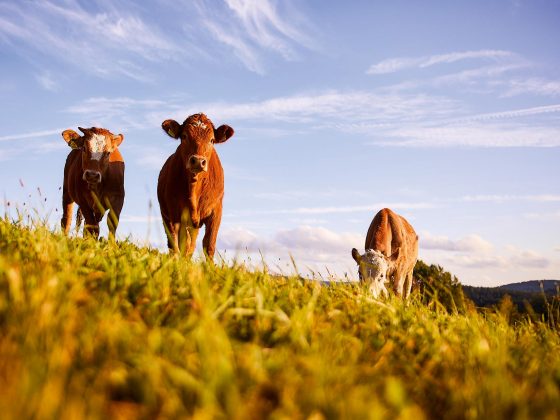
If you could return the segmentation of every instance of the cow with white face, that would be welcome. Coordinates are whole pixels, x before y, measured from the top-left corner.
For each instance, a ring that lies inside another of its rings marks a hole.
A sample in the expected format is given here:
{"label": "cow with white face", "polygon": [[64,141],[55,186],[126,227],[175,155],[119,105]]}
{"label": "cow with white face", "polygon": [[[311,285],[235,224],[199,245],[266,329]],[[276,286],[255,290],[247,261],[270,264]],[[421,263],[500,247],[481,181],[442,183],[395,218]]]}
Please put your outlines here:
{"label": "cow with white face", "polygon": [[357,249],[353,248],[352,251],[352,256],[358,264],[359,268],[358,273],[361,282],[366,282],[372,295],[377,298],[382,295],[388,296],[385,284],[387,281],[387,274],[389,267],[389,262],[383,254],[379,251],[367,249],[364,255],[360,255]]}
{"label": "cow with white face", "polygon": [[124,160],[118,149],[124,138],[122,134],[114,135],[108,130],[96,127],[88,128],[77,127],[84,135],[80,135],[73,130],[64,130],[62,136],[71,149],[66,161],[64,171],[63,194],[63,214],[61,223],[64,232],[68,233],[71,224],[73,203],[77,203],[79,207],[79,214],[83,215],[85,221],[84,234],[91,234],[96,238],[99,233],[99,223],[108,208],[110,213],[107,219],[110,235],[114,237],[124,200]]}
{"label": "cow with white face", "polygon": [[372,294],[376,298],[383,294],[387,295],[386,283],[389,283],[397,294],[405,299],[410,295],[412,284],[414,267],[417,261],[418,249],[418,237],[413,228],[405,218],[386,208],[376,214],[368,230],[365,243],[366,252],[362,255],[353,247],[352,256],[359,266],[360,281],[367,284]]}

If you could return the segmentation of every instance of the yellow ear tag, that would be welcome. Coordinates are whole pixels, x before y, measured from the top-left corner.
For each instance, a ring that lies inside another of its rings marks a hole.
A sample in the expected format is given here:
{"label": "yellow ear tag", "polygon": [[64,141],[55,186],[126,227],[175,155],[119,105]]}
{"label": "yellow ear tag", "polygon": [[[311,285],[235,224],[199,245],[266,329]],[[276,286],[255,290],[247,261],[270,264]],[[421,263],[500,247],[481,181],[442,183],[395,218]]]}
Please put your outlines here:
{"label": "yellow ear tag", "polygon": [[171,137],[175,137],[174,133],[171,128],[170,130],[169,128],[168,133]]}
{"label": "yellow ear tag", "polygon": [[69,141],[69,145],[72,149],[76,149],[77,147],[77,145],[73,139]]}

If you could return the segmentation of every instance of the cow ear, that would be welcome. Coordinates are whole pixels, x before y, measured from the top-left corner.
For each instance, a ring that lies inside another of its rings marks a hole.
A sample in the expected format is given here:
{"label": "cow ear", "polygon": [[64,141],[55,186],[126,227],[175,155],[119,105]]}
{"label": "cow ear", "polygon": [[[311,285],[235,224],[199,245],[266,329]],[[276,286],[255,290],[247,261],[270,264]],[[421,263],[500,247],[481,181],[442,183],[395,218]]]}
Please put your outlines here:
{"label": "cow ear", "polygon": [[214,130],[214,143],[221,143],[225,142],[234,135],[234,129],[227,125],[221,125],[221,126]]}
{"label": "cow ear", "polygon": [[63,138],[69,146],[73,149],[78,149],[82,147],[84,139],[77,133],[73,130],[69,129],[62,132],[62,136]]}
{"label": "cow ear", "polygon": [[353,248],[351,252],[353,259],[355,260],[357,264],[360,264],[361,262],[361,256],[357,249],[355,248]]}
{"label": "cow ear", "polygon": [[174,120],[166,120],[162,123],[162,127],[165,132],[171,137],[177,139],[179,138],[181,134],[181,130],[182,126],[177,122]]}
{"label": "cow ear", "polygon": [[124,135],[122,134],[117,134],[119,135],[114,135],[112,138],[112,142],[113,148],[117,148],[122,143],[124,139]]}
{"label": "cow ear", "polygon": [[400,249],[402,248],[398,248],[390,255],[389,259],[392,261],[394,261],[398,259],[400,253]]}

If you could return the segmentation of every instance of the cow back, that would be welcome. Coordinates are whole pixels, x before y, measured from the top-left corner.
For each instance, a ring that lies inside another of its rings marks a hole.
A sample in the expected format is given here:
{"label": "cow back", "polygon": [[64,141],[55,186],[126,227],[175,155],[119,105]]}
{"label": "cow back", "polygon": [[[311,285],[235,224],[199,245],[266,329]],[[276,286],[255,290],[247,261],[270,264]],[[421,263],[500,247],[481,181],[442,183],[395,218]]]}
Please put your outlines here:
{"label": "cow back", "polygon": [[399,248],[408,253],[410,252],[417,253],[417,235],[413,228],[405,218],[393,212],[392,210],[386,208],[379,211],[375,216],[371,223],[366,236],[365,249],[372,249],[382,252],[385,256],[389,257]]}

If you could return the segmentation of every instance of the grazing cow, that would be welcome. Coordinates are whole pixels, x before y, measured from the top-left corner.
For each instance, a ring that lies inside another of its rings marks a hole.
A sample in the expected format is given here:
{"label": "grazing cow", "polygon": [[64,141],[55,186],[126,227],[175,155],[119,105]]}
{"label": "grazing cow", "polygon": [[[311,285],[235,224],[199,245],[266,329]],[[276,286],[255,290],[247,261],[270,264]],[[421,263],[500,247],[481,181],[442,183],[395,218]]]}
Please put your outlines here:
{"label": "grazing cow", "polygon": [[388,294],[384,284],[389,281],[398,295],[406,299],[410,294],[413,276],[413,270],[417,260],[418,250],[418,237],[413,228],[402,216],[398,215],[388,208],[384,208],[376,214],[368,230],[365,242],[365,254],[361,255],[356,248],[352,248],[352,256],[359,266],[359,272],[360,280],[368,284],[373,296],[377,297],[381,294]]}
{"label": "grazing cow", "polygon": [[109,210],[107,221],[111,238],[113,238],[117,227],[124,200],[124,160],[118,149],[124,138],[122,134],[114,135],[106,129],[93,127],[88,129],[77,127],[84,134],[81,136],[73,130],[65,130],[61,135],[72,150],[67,157],[64,170],[63,193],[62,203],[63,213],[61,224],[66,235],[71,227],[73,203],[77,203],[79,207],[77,215],[77,229],[81,221],[81,215],[85,219],[84,236],[90,234],[97,238],[99,234],[99,223],[108,208]]}
{"label": "grazing cow", "polygon": [[227,141],[235,132],[229,125],[222,125],[216,129],[206,115],[201,113],[190,116],[181,124],[173,120],[165,120],[162,124],[163,130],[173,139],[180,139],[180,143],[175,152],[167,160],[163,166],[159,176],[157,193],[164,225],[168,238],[168,246],[176,252],[184,253],[189,259],[194,251],[199,228],[205,224],[205,234],[203,240],[203,249],[209,259],[213,258],[218,231],[221,221],[224,190],[224,172],[214,145]]}

